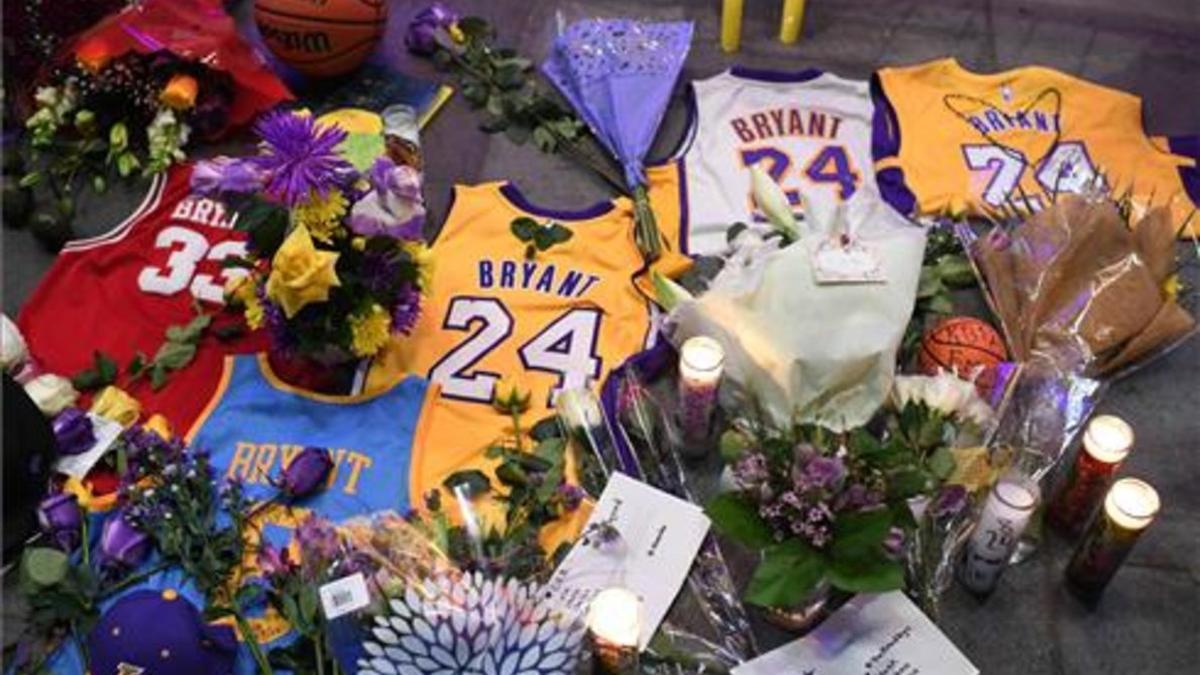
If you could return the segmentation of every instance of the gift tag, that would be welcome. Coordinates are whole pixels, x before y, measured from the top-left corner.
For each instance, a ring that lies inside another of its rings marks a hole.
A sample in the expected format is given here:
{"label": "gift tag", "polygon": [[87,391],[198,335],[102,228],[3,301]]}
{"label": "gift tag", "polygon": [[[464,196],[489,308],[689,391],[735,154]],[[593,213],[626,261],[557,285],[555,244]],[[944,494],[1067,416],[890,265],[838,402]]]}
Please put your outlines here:
{"label": "gift tag", "polygon": [[370,598],[364,577],[361,571],[351,575],[328,583],[320,587],[318,592],[326,618],[331,621],[346,614],[353,612],[370,604]]}
{"label": "gift tag", "polygon": [[568,610],[586,614],[591,599],[600,591],[612,587],[624,587],[639,596],[643,604],[643,620],[638,647],[644,649],[666,615],[681,587],[711,523],[701,508],[620,473],[614,473],[596,505],[583,534],[547,584],[544,591],[548,600]]}
{"label": "gift tag", "polygon": [[880,256],[872,245],[856,238],[843,237],[836,239],[828,239],[821,242],[813,253],[813,268],[817,284],[883,283],[885,278]]}
{"label": "gift tag", "polygon": [[82,480],[109,450],[112,445],[124,430],[122,425],[105,417],[91,413],[86,413],[92,422],[95,442],[86,452],[75,455],[64,455],[55,463],[55,470],[76,479]]}
{"label": "gift tag", "polygon": [[807,636],[734,668],[732,675],[976,675],[980,672],[921,611],[900,591],[881,594],[859,594]]}

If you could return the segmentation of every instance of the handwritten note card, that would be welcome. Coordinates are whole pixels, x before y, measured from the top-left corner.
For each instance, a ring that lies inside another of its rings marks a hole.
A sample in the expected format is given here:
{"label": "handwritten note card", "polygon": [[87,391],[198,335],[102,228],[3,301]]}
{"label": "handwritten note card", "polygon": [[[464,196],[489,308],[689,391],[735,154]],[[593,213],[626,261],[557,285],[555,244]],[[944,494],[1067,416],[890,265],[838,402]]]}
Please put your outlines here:
{"label": "handwritten note card", "polygon": [[858,595],[807,636],[733,669],[733,675],[976,675],[980,673],[936,626],[902,592]]}
{"label": "handwritten note card", "polygon": [[[545,588],[550,599],[562,606],[585,613],[592,598],[601,590],[615,586],[627,588],[641,598],[644,612],[639,644],[644,649],[662,621],[679,591],[710,525],[701,508],[622,474],[614,473],[596,505],[583,536],[557,569]],[[612,527],[620,536],[609,542],[604,541],[600,524]]]}

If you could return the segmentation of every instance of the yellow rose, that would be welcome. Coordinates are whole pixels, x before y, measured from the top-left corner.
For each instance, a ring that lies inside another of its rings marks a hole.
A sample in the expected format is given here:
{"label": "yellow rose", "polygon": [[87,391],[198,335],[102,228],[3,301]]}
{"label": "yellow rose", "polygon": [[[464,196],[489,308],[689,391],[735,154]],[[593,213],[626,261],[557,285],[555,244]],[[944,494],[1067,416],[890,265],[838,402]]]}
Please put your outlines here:
{"label": "yellow rose", "polygon": [[125,427],[129,427],[136,422],[141,413],[141,405],[136,399],[120,388],[111,385],[104,388],[93,400],[90,410],[91,412],[116,422]]}
{"label": "yellow rose", "polygon": [[171,424],[162,414],[155,413],[143,424],[143,428],[156,434],[164,440],[170,440],[173,435]]}
{"label": "yellow rose", "polygon": [[532,393],[524,388],[518,378],[509,376],[499,381],[493,387],[493,407],[498,411],[505,414],[523,413],[529,409],[532,397]]}
{"label": "yellow rose", "polygon": [[301,224],[292,230],[272,260],[271,271],[266,288],[268,297],[281,305],[287,318],[291,318],[305,306],[314,302],[323,302],[328,299],[330,288],[341,285],[334,269],[339,253],[317,250],[307,229]]}

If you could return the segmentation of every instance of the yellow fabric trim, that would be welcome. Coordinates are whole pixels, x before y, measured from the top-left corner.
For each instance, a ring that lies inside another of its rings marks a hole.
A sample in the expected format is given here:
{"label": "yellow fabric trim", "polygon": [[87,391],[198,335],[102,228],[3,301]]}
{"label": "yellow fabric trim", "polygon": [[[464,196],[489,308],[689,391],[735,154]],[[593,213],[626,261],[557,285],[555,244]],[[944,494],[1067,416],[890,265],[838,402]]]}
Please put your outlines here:
{"label": "yellow fabric trim", "polygon": [[398,378],[386,386],[376,391],[353,395],[334,395],[321,393],[303,389],[290,384],[281,379],[270,367],[269,360],[265,352],[261,352],[255,355],[261,373],[270,386],[282,392],[319,402],[334,404],[354,404],[369,401],[390,392],[407,379],[407,375]]}
{"label": "yellow fabric trim", "polygon": [[223,360],[223,368],[221,377],[214,393],[200,414],[193,423],[185,436],[185,441],[190,444],[197,433],[211,415],[225,394],[232,376],[234,364],[234,356],[225,356]]}

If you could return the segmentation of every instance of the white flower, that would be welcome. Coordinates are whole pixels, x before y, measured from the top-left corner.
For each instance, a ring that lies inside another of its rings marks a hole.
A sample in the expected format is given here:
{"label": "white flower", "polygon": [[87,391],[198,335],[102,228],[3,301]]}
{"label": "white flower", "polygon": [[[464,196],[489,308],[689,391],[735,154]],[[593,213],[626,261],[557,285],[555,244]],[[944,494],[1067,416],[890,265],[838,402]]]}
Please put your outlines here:
{"label": "white flower", "polygon": [[947,416],[953,416],[964,407],[974,393],[974,388],[972,384],[949,373],[939,372],[939,374],[931,378],[925,389],[924,402],[931,407],[938,410]]}
{"label": "white flower", "polygon": [[73,404],[78,399],[78,393],[73,386],[70,380],[59,375],[48,373],[34,378],[24,385],[27,393],[41,411],[48,417],[52,417]]}
{"label": "white flower", "polygon": [[19,367],[28,357],[27,346],[18,328],[6,314],[0,314],[0,368],[7,370]]}
{"label": "white flower", "polygon": [[771,223],[791,241],[799,240],[799,233],[792,208],[782,188],[757,164],[748,168],[751,174],[752,190],[755,201]]}
{"label": "white flower", "polygon": [[34,96],[34,100],[40,105],[47,108],[52,108],[57,104],[60,98],[60,92],[56,87],[44,86],[38,88]]}
{"label": "white flower", "polygon": [[891,396],[893,406],[899,411],[909,404],[922,403],[946,416],[954,416],[960,419],[973,422],[982,427],[991,421],[993,413],[991,408],[978,394],[973,383],[942,370],[936,376],[910,375],[900,375],[895,378]]}

